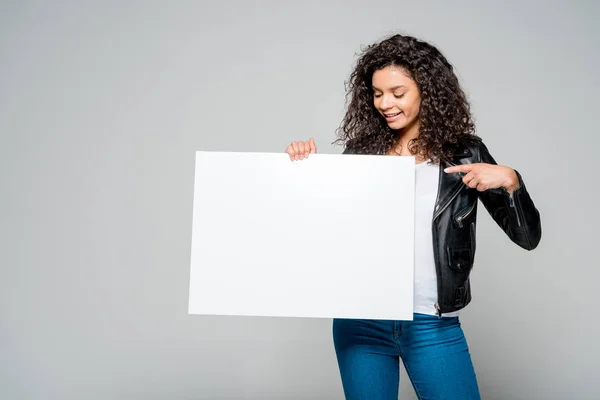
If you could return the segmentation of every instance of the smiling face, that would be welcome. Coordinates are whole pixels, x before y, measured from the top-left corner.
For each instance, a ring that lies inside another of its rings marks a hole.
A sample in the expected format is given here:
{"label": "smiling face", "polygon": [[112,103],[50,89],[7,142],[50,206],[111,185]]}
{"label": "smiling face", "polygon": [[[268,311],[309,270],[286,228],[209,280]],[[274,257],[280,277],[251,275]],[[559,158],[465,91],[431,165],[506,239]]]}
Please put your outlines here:
{"label": "smiling face", "polygon": [[374,105],[377,110],[385,119],[391,129],[409,131],[414,129],[418,130],[419,120],[419,113],[421,100],[419,90],[414,80],[410,78],[405,70],[400,67],[392,65],[383,68],[374,72],[372,78],[372,84]]}

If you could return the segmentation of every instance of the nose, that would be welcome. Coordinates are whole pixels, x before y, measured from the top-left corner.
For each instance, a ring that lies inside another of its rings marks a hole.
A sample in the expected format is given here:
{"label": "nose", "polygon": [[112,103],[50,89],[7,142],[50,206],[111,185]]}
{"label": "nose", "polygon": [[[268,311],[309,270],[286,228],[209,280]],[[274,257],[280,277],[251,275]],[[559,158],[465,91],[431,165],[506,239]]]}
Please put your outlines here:
{"label": "nose", "polygon": [[384,110],[390,109],[393,105],[393,104],[392,100],[388,97],[389,96],[383,95],[381,104],[381,108]]}

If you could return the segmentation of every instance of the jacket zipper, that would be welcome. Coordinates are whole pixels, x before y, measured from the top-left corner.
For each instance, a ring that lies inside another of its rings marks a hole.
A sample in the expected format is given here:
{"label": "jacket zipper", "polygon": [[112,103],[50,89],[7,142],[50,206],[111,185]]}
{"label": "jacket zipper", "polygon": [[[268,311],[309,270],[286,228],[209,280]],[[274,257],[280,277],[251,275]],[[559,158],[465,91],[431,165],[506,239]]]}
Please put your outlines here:
{"label": "jacket zipper", "polygon": [[462,189],[462,185],[458,185],[454,192],[450,198],[445,204],[443,208],[441,208],[436,212],[435,213],[433,217],[433,221],[435,221],[440,214],[447,208],[458,195]]}
{"label": "jacket zipper", "polygon": [[463,223],[462,221],[469,216],[474,209],[476,204],[476,200],[469,208],[466,212],[456,218],[456,222],[457,222],[459,227],[462,228],[463,228]]}
{"label": "jacket zipper", "polygon": [[[458,195],[461,191],[464,184],[460,184],[462,185],[458,185],[450,198],[438,211],[434,213],[432,220],[432,230],[434,243],[437,243],[438,239],[436,233],[435,226],[435,222],[437,218],[452,202]],[[438,277],[440,273],[439,268],[439,260],[437,256],[437,252],[434,250],[434,260],[436,267],[436,272],[438,275]],[[434,306],[440,319],[442,318],[442,312],[438,301],[434,305]],[[438,191],[437,196],[439,199],[441,185],[442,175],[444,173],[442,168],[440,168],[440,186],[438,186]],[[438,300],[440,295],[441,290],[441,286],[439,283],[439,277],[438,278]],[[454,163],[448,163],[452,166],[457,165]]]}
{"label": "jacket zipper", "polygon": [[521,223],[519,215],[519,211],[515,202],[516,202],[516,200],[513,195],[514,195],[514,191],[513,193],[509,194],[509,203],[510,207],[514,209],[517,221],[517,225],[520,227],[521,227]]}
{"label": "jacket zipper", "polygon": [[[433,251],[434,258],[434,262],[436,270],[437,280],[438,301],[434,304],[437,314],[440,319],[442,315],[439,303],[440,294],[442,290],[439,277],[441,273],[439,263],[440,265],[439,258],[436,250]],[[442,212],[437,212],[439,213],[434,213],[432,220],[432,232],[434,246],[438,241],[438,239],[436,230],[435,221],[437,217]],[[439,199],[440,195],[442,181],[444,173],[440,164],[439,178],[439,182],[436,197],[436,201]],[[456,196],[459,192],[457,189]],[[451,165],[455,165],[454,163],[450,163]]]}

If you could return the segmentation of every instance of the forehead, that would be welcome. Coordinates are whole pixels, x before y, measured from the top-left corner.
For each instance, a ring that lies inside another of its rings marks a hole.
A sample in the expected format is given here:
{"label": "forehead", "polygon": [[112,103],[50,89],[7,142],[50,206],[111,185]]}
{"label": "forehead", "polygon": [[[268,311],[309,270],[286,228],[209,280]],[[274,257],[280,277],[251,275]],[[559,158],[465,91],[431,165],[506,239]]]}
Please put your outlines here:
{"label": "forehead", "polygon": [[372,78],[372,84],[374,89],[386,90],[401,86],[411,87],[415,85],[414,81],[409,77],[407,72],[403,68],[396,66],[388,66],[374,72]]}

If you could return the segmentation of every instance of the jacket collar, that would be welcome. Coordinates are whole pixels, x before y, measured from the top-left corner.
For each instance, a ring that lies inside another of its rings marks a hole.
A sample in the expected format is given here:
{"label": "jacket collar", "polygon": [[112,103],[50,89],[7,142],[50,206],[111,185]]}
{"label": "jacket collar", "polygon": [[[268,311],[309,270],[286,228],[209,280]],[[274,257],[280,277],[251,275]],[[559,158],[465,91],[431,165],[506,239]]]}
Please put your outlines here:
{"label": "jacket collar", "polygon": [[455,149],[454,154],[454,159],[456,160],[464,158],[472,157],[472,153],[468,147],[463,145],[460,145]]}

